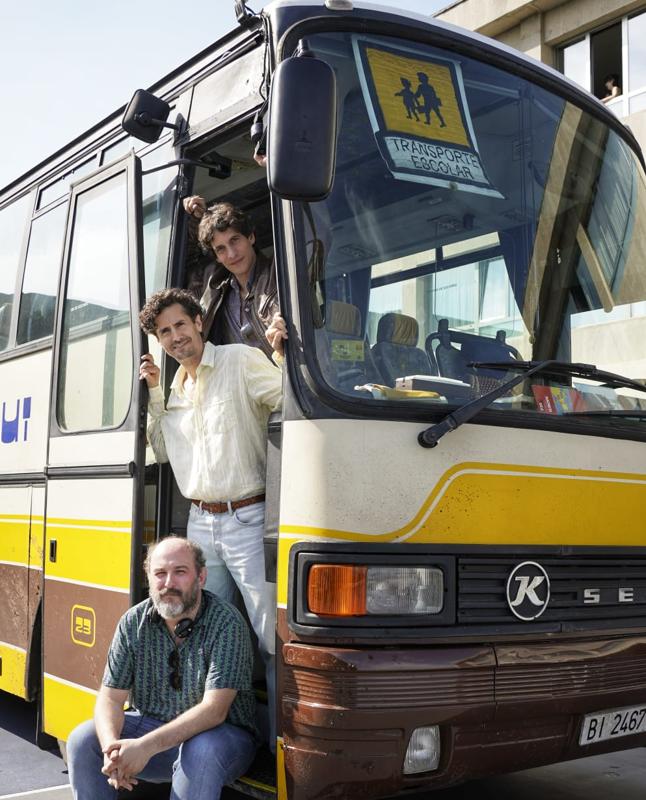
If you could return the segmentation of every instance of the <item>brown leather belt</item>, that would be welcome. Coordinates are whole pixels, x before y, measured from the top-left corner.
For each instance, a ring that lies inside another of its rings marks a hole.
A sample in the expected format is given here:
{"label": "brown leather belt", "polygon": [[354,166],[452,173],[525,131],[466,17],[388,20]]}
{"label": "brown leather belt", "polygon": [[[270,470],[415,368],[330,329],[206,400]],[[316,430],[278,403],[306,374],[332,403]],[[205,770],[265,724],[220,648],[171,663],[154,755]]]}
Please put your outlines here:
{"label": "brown leather belt", "polygon": [[209,502],[191,499],[191,502],[202,510],[215,514],[230,512],[239,508],[265,501],[265,493],[236,501],[222,502]]}

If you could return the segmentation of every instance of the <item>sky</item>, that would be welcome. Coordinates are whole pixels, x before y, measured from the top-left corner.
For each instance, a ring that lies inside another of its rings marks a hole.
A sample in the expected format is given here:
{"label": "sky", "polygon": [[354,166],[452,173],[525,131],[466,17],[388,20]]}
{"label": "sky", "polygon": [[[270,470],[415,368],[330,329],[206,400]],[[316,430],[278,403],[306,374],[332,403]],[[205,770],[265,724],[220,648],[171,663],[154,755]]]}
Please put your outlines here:
{"label": "sky", "polygon": [[[233,0],[218,0],[190,5],[172,0],[43,0],[0,1],[0,107],[3,117],[0,121],[0,189],[126,103],[137,88],[147,88],[236,26]],[[376,0],[400,9],[429,14],[449,4],[449,0]],[[248,6],[260,12],[263,0],[248,0]]]}

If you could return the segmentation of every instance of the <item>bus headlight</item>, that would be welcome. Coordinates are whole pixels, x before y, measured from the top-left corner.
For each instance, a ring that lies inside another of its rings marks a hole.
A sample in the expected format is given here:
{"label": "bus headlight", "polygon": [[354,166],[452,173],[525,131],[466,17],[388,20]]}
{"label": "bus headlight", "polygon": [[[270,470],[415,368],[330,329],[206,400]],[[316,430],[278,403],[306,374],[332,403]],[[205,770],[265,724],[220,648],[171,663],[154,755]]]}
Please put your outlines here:
{"label": "bus headlight", "polygon": [[367,574],[366,609],[369,614],[387,615],[392,614],[437,614],[442,610],[444,590],[443,574],[440,569],[431,567],[376,567],[368,567]]}
{"label": "bus headlight", "polygon": [[320,616],[411,615],[423,615],[438,614],[442,611],[444,596],[444,578],[442,570],[436,567],[417,567],[407,566],[393,567],[378,565],[373,566],[344,564],[315,564],[309,569],[307,598],[309,611]]}
{"label": "bus headlight", "polygon": [[436,724],[432,726],[422,727],[413,730],[404,759],[403,774],[414,774],[434,770],[438,767],[440,755],[440,741],[439,728]]}

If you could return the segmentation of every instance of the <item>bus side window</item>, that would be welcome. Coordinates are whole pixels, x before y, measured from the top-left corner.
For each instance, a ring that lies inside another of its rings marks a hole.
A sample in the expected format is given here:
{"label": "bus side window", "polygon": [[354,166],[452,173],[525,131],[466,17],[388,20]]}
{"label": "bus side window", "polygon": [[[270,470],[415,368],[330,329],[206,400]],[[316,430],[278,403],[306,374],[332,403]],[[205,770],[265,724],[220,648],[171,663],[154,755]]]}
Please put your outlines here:
{"label": "bus side window", "polygon": [[0,306],[0,351],[7,349],[10,329],[11,313],[12,307],[10,303],[7,302]]}
{"label": "bus side window", "polygon": [[20,306],[17,339],[17,344],[22,344],[52,335],[54,325],[54,310],[58,279],[62,254],[67,206],[67,201],[44,214],[37,217],[32,221]]}
{"label": "bus side window", "polygon": [[69,432],[118,428],[126,419],[130,406],[133,375],[133,359],[128,271],[127,191],[126,172],[122,171],[80,192],[74,209],[73,232],[64,300],[59,382],[56,411],[59,428]]}
{"label": "bus side window", "polygon": [[[146,297],[164,287],[167,276],[171,232],[173,223],[176,195],[177,169],[163,169],[143,176],[142,181],[143,203],[143,239],[145,270],[145,293]],[[142,168],[147,170],[171,161],[173,157],[172,143],[167,143],[142,157]]]}
{"label": "bus side window", "polygon": [[27,218],[33,202],[33,196],[28,194],[0,210],[0,241],[3,245],[0,249],[0,351],[6,350],[10,346],[9,335],[17,274],[20,265],[23,242]]}

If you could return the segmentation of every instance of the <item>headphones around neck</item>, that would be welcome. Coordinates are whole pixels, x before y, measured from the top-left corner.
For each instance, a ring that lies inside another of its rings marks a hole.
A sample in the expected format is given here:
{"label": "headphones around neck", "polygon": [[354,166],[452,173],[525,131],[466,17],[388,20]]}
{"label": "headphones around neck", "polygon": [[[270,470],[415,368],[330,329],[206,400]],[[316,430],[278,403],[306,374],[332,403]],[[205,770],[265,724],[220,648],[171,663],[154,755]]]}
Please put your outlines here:
{"label": "headphones around neck", "polygon": [[[173,629],[174,635],[178,638],[183,640],[189,637],[192,633],[197,623],[202,616],[206,608],[208,602],[206,596],[202,592],[202,599],[198,613],[195,619],[187,617],[180,619]],[[152,604],[148,614],[151,622],[157,623],[164,621],[162,617]]]}
{"label": "headphones around neck", "polygon": [[187,617],[182,619],[175,625],[174,630],[174,634],[177,638],[182,639],[188,638],[191,634],[193,632],[196,620]]}

